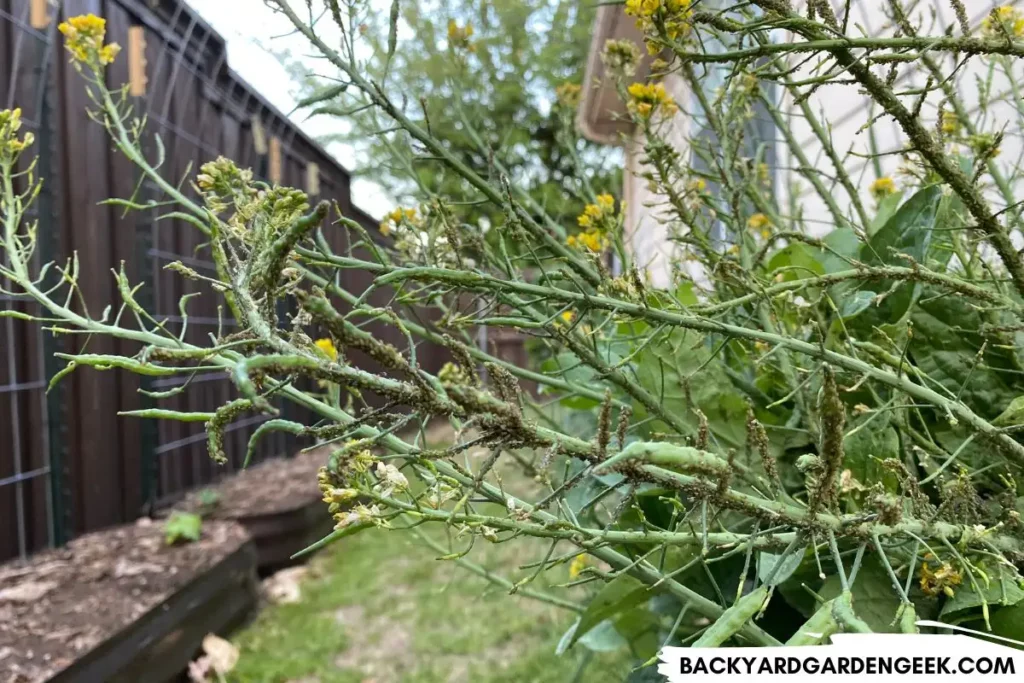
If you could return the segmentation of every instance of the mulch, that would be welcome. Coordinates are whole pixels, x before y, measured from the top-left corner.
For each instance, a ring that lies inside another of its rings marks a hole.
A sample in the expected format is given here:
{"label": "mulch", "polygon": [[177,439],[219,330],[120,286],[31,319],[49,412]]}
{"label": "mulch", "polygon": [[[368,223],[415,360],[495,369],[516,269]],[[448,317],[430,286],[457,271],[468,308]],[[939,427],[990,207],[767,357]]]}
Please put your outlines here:
{"label": "mulch", "polygon": [[[177,508],[190,511],[201,511],[205,517],[217,519],[237,519],[262,515],[269,515],[302,507],[321,497],[316,478],[318,470],[326,461],[330,450],[324,447],[318,447],[306,452],[301,452],[290,458],[272,458],[227,477],[215,486],[190,493]],[[210,493],[214,492],[216,502],[211,506],[207,505]]]}
{"label": "mulch", "polygon": [[136,523],[84,535],[61,548],[40,553],[27,561],[14,561],[0,566],[0,683],[34,683],[45,680],[164,601],[196,577],[234,552],[249,539],[241,525],[226,521],[204,521],[200,541],[168,547],[161,523],[145,518]]}

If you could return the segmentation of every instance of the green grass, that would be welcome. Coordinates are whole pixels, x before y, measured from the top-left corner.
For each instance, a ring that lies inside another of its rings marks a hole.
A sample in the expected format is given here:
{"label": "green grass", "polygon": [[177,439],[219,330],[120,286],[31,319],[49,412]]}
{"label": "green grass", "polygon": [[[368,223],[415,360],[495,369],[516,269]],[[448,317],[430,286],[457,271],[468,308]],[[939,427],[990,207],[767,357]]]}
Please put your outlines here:
{"label": "green grass", "polygon": [[[418,683],[505,682],[561,683],[574,680],[586,652],[580,646],[560,657],[555,654],[556,643],[575,618],[569,611],[527,598],[515,597],[450,562],[436,560],[436,554],[408,533],[370,530],[332,545],[312,559],[299,603],[268,606],[249,627],[233,639],[242,651],[239,664],[228,680],[238,683],[387,683],[405,681]],[[600,683],[622,682],[628,674],[628,664],[621,655],[597,655],[576,680]],[[522,560],[523,542],[495,545],[479,542],[470,559],[491,569],[507,568]]]}

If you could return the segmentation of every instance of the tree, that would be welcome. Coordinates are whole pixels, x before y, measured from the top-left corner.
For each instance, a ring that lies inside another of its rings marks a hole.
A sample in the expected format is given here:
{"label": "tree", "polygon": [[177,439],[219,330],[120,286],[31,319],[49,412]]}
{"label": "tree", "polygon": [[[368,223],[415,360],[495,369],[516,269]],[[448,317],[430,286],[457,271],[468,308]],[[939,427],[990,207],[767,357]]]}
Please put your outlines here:
{"label": "tree", "polygon": [[[512,0],[497,3],[484,0],[401,3],[394,50],[389,53],[390,17],[370,11],[359,15],[358,24],[367,57],[365,68],[369,77],[407,96],[396,103],[412,121],[431,130],[459,160],[484,178],[506,174],[556,220],[570,224],[592,198],[587,191],[614,192],[621,186],[617,149],[599,147],[576,136],[573,120],[589,44],[594,8],[571,0]],[[467,196],[465,178],[415,158],[422,150],[415,141],[377,133],[392,126],[374,109],[361,108],[358,93],[339,91],[337,80],[310,73],[306,63],[295,63],[292,71],[303,82],[305,102],[318,101],[312,113],[325,116],[345,112],[338,128],[347,128],[324,138],[353,145],[367,163],[357,173],[379,182],[399,200],[421,195],[423,189],[441,196]],[[497,222],[500,211],[483,202],[467,213],[470,221]]]}

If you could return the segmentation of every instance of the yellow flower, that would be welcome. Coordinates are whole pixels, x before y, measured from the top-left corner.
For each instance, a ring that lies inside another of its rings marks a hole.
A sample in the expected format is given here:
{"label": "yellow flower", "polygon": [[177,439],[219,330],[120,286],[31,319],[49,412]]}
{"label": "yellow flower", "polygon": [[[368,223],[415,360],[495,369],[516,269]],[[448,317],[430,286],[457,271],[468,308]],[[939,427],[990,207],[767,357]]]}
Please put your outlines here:
{"label": "yellow flower", "polygon": [[0,110],[0,158],[7,160],[12,160],[28,146],[34,142],[34,135],[30,132],[25,133],[23,139],[17,136],[22,124],[20,108]]}
{"label": "yellow flower", "polygon": [[758,213],[751,215],[747,222],[747,227],[752,230],[759,231],[763,235],[772,225],[771,219],[766,215],[762,213]]}
{"label": "yellow flower", "polygon": [[584,248],[593,252],[603,251],[609,244],[607,233],[617,227],[615,212],[615,200],[612,195],[605,193],[596,197],[595,203],[586,205],[583,211],[577,218],[577,225],[585,230],[577,235],[570,235],[565,242],[568,246],[576,248]]}
{"label": "yellow flower", "polygon": [[604,241],[602,235],[596,232],[587,232],[581,234],[579,237],[579,241],[588,249],[595,252],[603,250]]}
{"label": "yellow flower", "polygon": [[943,111],[941,117],[941,123],[940,125],[942,133],[948,135],[954,135],[960,132],[960,122],[955,112],[949,111]]}
{"label": "yellow flower", "polygon": [[120,47],[115,43],[104,45],[104,41],[106,20],[93,14],[72,17],[58,26],[59,31],[65,36],[65,46],[75,60],[98,66],[112,63],[120,51]]}
{"label": "yellow flower", "polygon": [[688,188],[691,192],[700,193],[705,192],[707,188],[707,184],[705,180],[701,178],[696,178],[689,183]]}
{"label": "yellow flower", "polygon": [[920,588],[928,595],[935,596],[942,593],[949,597],[954,597],[953,586],[961,585],[962,579],[961,573],[948,563],[943,563],[934,571],[926,560],[921,566],[920,575]]}
{"label": "yellow flower", "polygon": [[581,85],[569,82],[565,82],[556,88],[556,97],[558,102],[565,107],[574,108],[579,105],[581,93]]}
{"label": "yellow flower", "polygon": [[569,577],[571,581],[577,579],[587,565],[587,557],[585,554],[581,554],[574,557],[569,566]]}
{"label": "yellow flower", "polygon": [[1009,5],[1005,5],[994,9],[982,22],[982,31],[984,36],[990,38],[1004,38],[1008,35],[1014,38],[1024,37],[1024,17],[1019,10]]}
{"label": "yellow flower", "polygon": [[691,29],[690,20],[692,15],[691,0],[626,0],[625,13],[636,18],[636,26],[645,34],[649,54],[657,54],[664,47],[663,38],[674,40],[688,35]]}
{"label": "yellow flower", "polygon": [[115,60],[121,49],[117,43],[112,43],[102,47],[99,51],[99,55],[100,63],[106,65],[111,63]]}
{"label": "yellow flower", "polygon": [[450,46],[455,49],[462,49],[471,52],[475,51],[475,46],[470,40],[473,34],[473,26],[467,23],[465,27],[460,27],[454,19],[450,19],[448,24],[447,33]]}
{"label": "yellow flower", "polygon": [[670,116],[676,112],[678,107],[665,89],[664,85],[660,83],[648,84],[638,82],[630,85],[627,89],[630,100],[627,107],[635,114],[642,119],[649,119],[656,113],[666,116]]}
{"label": "yellow flower", "polygon": [[754,346],[756,351],[762,354],[768,351],[770,347],[768,343],[763,341],[755,341]]}
{"label": "yellow flower", "polygon": [[379,230],[383,236],[387,236],[405,226],[417,228],[423,224],[423,220],[416,208],[407,208],[397,207],[386,215],[384,220],[379,225]]}
{"label": "yellow flower", "polygon": [[330,338],[322,338],[315,341],[315,346],[325,355],[333,361],[337,361],[338,357],[338,353],[336,348]]}
{"label": "yellow flower", "polygon": [[872,182],[869,189],[870,193],[879,201],[883,198],[896,192],[896,188],[894,180],[890,176],[885,176],[879,178]]}

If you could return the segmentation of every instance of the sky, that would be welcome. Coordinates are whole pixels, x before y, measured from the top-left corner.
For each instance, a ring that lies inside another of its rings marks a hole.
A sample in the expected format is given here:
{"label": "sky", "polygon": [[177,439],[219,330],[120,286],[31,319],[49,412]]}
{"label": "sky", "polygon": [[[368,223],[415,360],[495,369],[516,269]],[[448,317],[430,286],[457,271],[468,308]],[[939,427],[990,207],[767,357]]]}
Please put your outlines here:
{"label": "sky", "polygon": [[[282,18],[274,13],[260,0],[186,0],[188,4],[224,38],[227,44],[229,66],[280,110],[286,113],[295,109],[298,86],[274,52],[289,50],[296,59],[312,51],[303,37],[288,33],[288,26],[282,26]],[[373,217],[380,217],[393,207],[393,202],[378,184],[363,178],[354,178],[352,186],[352,202]],[[291,115],[292,121],[313,138],[337,131],[342,122],[322,117],[307,120],[302,111]],[[348,170],[358,169],[358,156],[351,146],[333,142],[325,148]]]}

